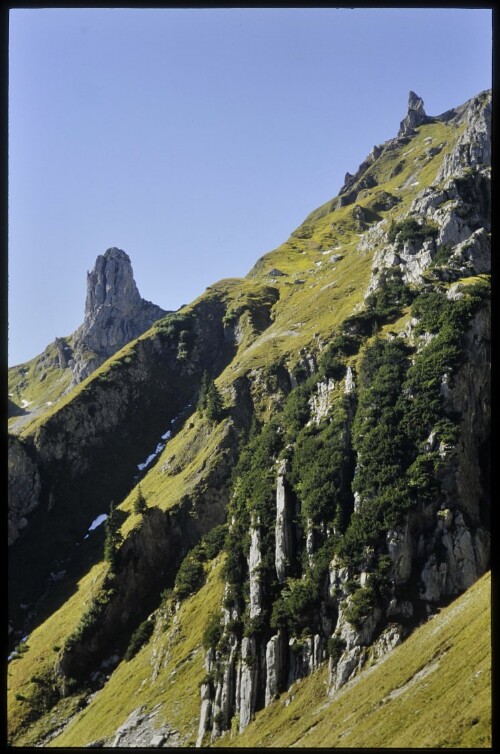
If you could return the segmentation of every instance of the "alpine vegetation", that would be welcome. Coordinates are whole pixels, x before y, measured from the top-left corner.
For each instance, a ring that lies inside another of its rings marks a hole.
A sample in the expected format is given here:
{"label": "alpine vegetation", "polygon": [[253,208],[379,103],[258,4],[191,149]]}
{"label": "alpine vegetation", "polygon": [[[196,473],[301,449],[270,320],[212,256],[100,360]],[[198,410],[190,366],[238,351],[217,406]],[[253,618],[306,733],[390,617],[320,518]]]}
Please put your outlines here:
{"label": "alpine vegetation", "polygon": [[245,278],[222,279],[177,312],[166,312],[140,298],[126,253],[109,248],[89,275],[84,325],[31,361],[10,370],[9,499],[10,578],[8,684],[9,743],[13,746],[209,747],[214,746],[491,746],[489,611],[490,525],[490,406],[491,92],[485,91],[442,115],[427,116],[422,98],[410,91],[408,110],[395,138],[376,146],[330,201],[312,212],[281,246],[260,258]]}

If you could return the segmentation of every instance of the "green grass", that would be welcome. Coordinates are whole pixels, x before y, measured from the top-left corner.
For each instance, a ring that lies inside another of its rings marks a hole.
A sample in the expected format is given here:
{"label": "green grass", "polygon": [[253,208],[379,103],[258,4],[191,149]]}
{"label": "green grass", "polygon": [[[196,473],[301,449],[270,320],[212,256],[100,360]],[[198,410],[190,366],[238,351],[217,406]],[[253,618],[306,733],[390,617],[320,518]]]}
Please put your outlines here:
{"label": "green grass", "polygon": [[[168,510],[179,504],[185,496],[195,492],[199,485],[203,484],[205,478],[220,462],[224,453],[223,441],[228,437],[229,427],[227,420],[215,425],[195,413],[181,431],[170,440],[156,463],[139,482],[148,507],[158,507],[162,510]],[[141,515],[133,512],[133,505],[138,492],[135,486],[118,508],[130,514],[122,525],[122,533],[125,537],[140,521]]]}
{"label": "green grass", "polygon": [[26,407],[27,416],[19,418],[15,416],[9,420],[9,429],[16,431],[32,418],[47,411],[51,405],[56,405],[69,386],[71,379],[71,369],[62,370],[59,366],[57,346],[52,342],[42,354],[23,364],[9,368],[8,373],[8,390],[10,398],[17,406],[22,407],[24,400],[28,403]]}
{"label": "green grass", "polygon": [[130,662],[121,664],[115,671],[106,685],[83,711],[79,713],[67,729],[52,741],[48,746],[63,747],[77,747],[84,746],[95,739],[112,737],[117,729],[137,707],[144,705],[146,713],[158,704],[162,704],[156,719],[158,727],[165,723],[179,730],[184,740],[183,746],[194,746],[198,729],[200,702],[199,686],[205,674],[204,661],[205,654],[202,645],[203,632],[210,613],[217,611],[221,600],[224,586],[220,576],[223,560],[221,555],[209,567],[207,582],[196,595],[184,601],[175,616],[175,620],[159,618],[155,631],[151,639]]}
{"label": "green grass", "polygon": [[[30,706],[16,698],[16,693],[29,697],[35,688],[30,679],[34,675],[43,676],[51,672],[59,654],[53,648],[63,646],[66,636],[70,634],[79,622],[82,610],[97,590],[105,572],[105,563],[98,563],[80,581],[74,594],[40,626],[33,630],[26,642],[28,649],[21,658],[11,661],[8,666],[7,689],[7,701],[9,724],[9,735],[20,745],[29,745],[38,731],[43,730],[43,722],[34,729],[26,729],[26,718]],[[45,725],[49,724],[46,718]]]}
{"label": "green grass", "polygon": [[402,644],[376,664],[365,669],[331,698],[327,693],[327,665],[311,676],[296,683],[278,700],[256,714],[255,719],[241,735],[225,735],[215,745],[225,747],[305,747],[414,748],[491,747],[491,636],[490,619],[491,580],[489,572],[459,598],[418,629]]}

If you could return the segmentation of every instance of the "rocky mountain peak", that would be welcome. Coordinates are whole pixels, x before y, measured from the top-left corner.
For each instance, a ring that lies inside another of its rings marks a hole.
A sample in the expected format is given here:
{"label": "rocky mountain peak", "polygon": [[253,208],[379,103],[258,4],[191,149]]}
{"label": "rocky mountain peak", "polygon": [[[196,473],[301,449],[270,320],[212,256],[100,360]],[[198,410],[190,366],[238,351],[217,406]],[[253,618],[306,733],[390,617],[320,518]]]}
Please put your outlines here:
{"label": "rocky mountain peak", "polygon": [[414,92],[411,89],[409,93],[408,110],[415,110],[420,111],[425,114],[424,105],[422,98],[420,97]]}
{"label": "rocky mountain peak", "polygon": [[428,122],[428,117],[425,112],[423,99],[414,92],[410,90],[409,95],[407,115],[400,125],[398,136],[409,136],[413,134],[414,129],[426,122]]}
{"label": "rocky mountain peak", "polygon": [[98,256],[93,270],[87,273],[87,291],[83,324],[75,334],[76,347],[71,365],[73,373],[73,384],[79,382],[87,376],[101,363],[131,340],[142,334],[157,320],[168,313],[162,308],[141,298],[134,277],[130,258],[127,253],[113,246],[103,254]]}
{"label": "rocky mountain peak", "polygon": [[98,256],[93,270],[87,273],[87,295],[86,299],[84,324],[90,324],[98,314],[101,307],[113,307],[125,313],[141,305],[141,298],[133,276],[133,272],[129,256],[123,251],[115,247],[111,247],[104,254]]}

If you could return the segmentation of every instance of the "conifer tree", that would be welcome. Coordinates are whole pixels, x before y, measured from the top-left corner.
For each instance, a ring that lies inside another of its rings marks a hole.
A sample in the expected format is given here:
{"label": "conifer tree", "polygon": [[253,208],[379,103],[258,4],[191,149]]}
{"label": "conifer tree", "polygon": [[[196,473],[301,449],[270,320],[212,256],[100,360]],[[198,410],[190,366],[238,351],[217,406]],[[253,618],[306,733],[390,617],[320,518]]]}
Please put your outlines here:
{"label": "conifer tree", "polygon": [[117,560],[117,553],[119,545],[122,540],[118,518],[116,511],[114,502],[112,501],[110,505],[110,511],[105,523],[105,534],[104,555],[105,559],[110,565],[112,571],[116,570]]}
{"label": "conifer tree", "polygon": [[223,404],[221,395],[214,382],[213,381],[209,383],[206,400],[206,413],[208,418],[212,421],[219,421],[223,415]]}
{"label": "conifer tree", "polygon": [[202,412],[205,410],[207,403],[207,397],[210,381],[207,371],[204,371],[201,380],[197,408],[198,411]]}
{"label": "conifer tree", "polygon": [[134,501],[133,509],[135,513],[143,513],[147,507],[146,501],[139,484],[136,497]]}

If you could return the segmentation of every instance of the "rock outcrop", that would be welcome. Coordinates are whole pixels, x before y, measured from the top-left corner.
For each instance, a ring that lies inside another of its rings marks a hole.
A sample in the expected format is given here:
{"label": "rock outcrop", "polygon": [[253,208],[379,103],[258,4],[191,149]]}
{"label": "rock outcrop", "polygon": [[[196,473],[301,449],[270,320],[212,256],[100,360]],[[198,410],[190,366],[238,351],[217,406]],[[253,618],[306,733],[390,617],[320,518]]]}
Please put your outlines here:
{"label": "rock outcrop", "polygon": [[275,561],[277,578],[280,583],[284,583],[288,568],[293,556],[293,520],[294,508],[288,492],[285,476],[288,470],[288,465],[285,459],[281,464],[278,471],[276,495],[275,554]]}
{"label": "rock outcrop", "polygon": [[20,531],[26,527],[28,523],[27,517],[38,505],[41,486],[40,475],[36,464],[30,457],[27,446],[14,436],[9,436],[8,449],[8,542],[9,546],[18,538]]}
{"label": "rock outcrop", "polygon": [[250,533],[251,541],[248,559],[249,579],[249,611],[250,618],[254,618],[258,616],[262,610],[261,586],[260,579],[260,567],[262,559],[261,554],[261,539],[258,519],[252,526]]}
{"label": "rock outcrop", "polygon": [[[380,222],[366,233],[359,245],[361,251],[373,244],[379,245],[372,262],[373,273],[367,290],[367,295],[377,289],[384,270],[399,268],[404,282],[422,284],[429,268],[434,267],[435,275],[445,280],[489,272],[491,268],[490,232],[491,226],[491,93],[483,92],[462,106],[434,119],[456,124],[463,130],[450,152],[446,154],[432,184],[419,191],[412,203],[407,218],[434,224],[436,231],[432,236],[405,240],[402,244],[397,241],[381,243],[389,230],[386,221]],[[430,119],[424,113],[422,100],[410,96],[408,128],[414,128]]]}
{"label": "rock outcrop", "polygon": [[85,307],[84,322],[74,335],[75,344],[71,358],[68,362],[73,374],[72,384],[79,383],[108,358],[130,341],[145,332],[154,322],[167,314],[162,308],[141,298],[135,281],[129,256],[123,251],[114,247],[98,257],[93,270],[87,274],[87,293]]}
{"label": "rock outcrop", "polygon": [[408,109],[407,114],[401,123],[398,135],[400,137],[405,137],[413,135],[419,126],[431,120],[425,113],[424,104],[423,100],[416,94],[412,91],[409,92]]}

